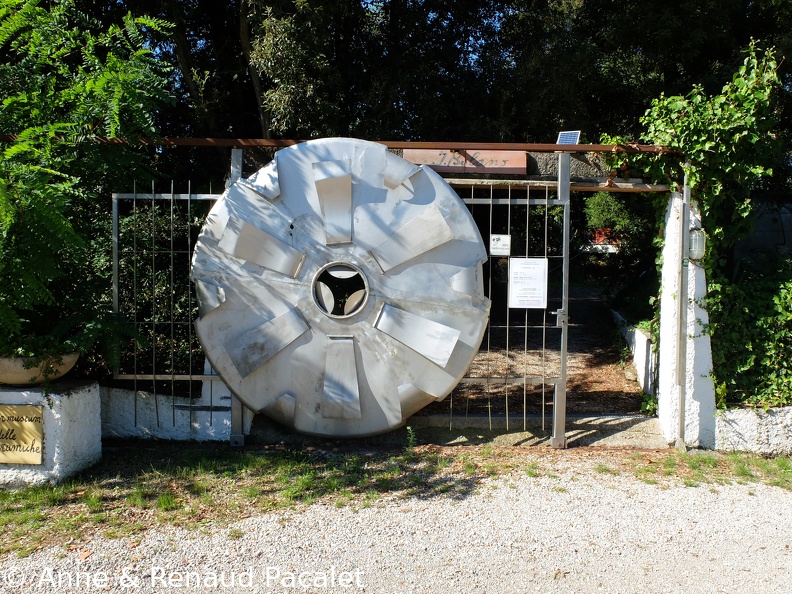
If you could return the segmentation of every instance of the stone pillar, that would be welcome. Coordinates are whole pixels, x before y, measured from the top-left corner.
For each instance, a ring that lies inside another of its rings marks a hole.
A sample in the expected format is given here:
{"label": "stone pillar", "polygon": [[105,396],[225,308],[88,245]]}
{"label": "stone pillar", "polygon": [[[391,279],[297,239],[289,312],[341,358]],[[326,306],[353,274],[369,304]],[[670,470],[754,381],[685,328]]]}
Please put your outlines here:
{"label": "stone pillar", "polygon": [[48,483],[57,483],[99,461],[102,455],[101,428],[99,385],[94,382],[66,382],[55,384],[47,396],[41,387],[0,387],[0,404],[22,406],[27,405],[41,407],[43,435],[41,464],[0,464],[0,488],[17,488]]}
{"label": "stone pillar", "polygon": [[[703,328],[708,322],[707,312],[699,305],[706,292],[705,271],[696,263],[691,261],[686,267],[687,291],[687,309],[685,355],[685,443],[692,447],[715,448],[715,392],[711,375],[712,361],[709,335],[703,333]],[[682,210],[684,204],[682,194],[672,193],[666,213],[666,221],[663,256],[660,323],[659,402],[659,417],[665,438],[670,443],[676,442],[678,435],[679,388],[677,382],[677,351],[681,343],[678,336],[678,304],[680,268],[683,264],[680,252],[679,236],[683,219]],[[691,224],[698,223],[698,213],[691,211],[690,216]]]}

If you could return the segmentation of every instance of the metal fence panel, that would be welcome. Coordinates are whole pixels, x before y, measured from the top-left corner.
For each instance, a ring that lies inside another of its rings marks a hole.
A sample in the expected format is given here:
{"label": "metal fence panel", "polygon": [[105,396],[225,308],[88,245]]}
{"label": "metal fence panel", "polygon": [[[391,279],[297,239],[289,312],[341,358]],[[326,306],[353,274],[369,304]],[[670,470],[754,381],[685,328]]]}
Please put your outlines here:
{"label": "metal fence panel", "polygon": [[[492,302],[489,324],[479,352],[462,382],[449,398],[448,414],[452,414],[456,402],[462,399],[464,415],[506,415],[507,429],[510,416],[522,414],[524,428],[527,415],[548,416],[550,403],[565,402],[568,271],[569,253],[569,194],[557,191],[555,182],[532,183],[500,180],[448,180],[468,207],[478,225],[485,245],[490,246],[494,237],[507,235],[512,242],[507,255],[491,255],[484,267],[485,290]],[[114,378],[129,381],[134,391],[143,390],[172,394],[171,411],[157,411],[160,422],[176,423],[176,409],[228,412],[231,402],[220,403],[212,396],[219,380],[205,361],[192,326],[198,315],[197,302],[189,275],[193,247],[207,213],[220,194],[191,193],[189,183],[184,193],[176,192],[172,182],[170,192],[134,192],[113,194],[114,310],[128,317],[148,345],[142,349],[129,344]],[[546,258],[548,262],[547,307],[540,309],[517,309],[507,307],[511,258],[523,258]],[[555,445],[563,446],[563,418],[554,422]]]}

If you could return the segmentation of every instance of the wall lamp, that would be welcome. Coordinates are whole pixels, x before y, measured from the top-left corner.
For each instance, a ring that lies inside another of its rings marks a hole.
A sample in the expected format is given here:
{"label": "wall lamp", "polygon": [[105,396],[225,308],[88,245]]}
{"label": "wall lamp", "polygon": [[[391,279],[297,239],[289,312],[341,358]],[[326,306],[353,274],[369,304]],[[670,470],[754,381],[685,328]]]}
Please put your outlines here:
{"label": "wall lamp", "polygon": [[706,249],[706,235],[703,229],[698,228],[694,229],[691,229],[689,233],[689,260],[700,260],[704,257]]}

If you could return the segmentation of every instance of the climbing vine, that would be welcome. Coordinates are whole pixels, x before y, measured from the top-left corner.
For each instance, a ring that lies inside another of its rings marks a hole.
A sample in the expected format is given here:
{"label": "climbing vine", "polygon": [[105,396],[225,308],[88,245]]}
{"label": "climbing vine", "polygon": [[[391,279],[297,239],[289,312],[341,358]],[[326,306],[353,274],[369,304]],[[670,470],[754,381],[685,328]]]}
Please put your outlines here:
{"label": "climbing vine", "polygon": [[[754,41],[746,51],[744,62],[718,95],[708,96],[701,86],[696,86],[685,96],[661,96],[655,100],[640,121],[645,128],[641,141],[678,150],[679,154],[669,158],[666,154],[644,153],[631,157],[630,168],[637,168],[659,183],[678,184],[685,177],[701,208],[703,220],[712,249],[709,254],[719,259],[708,263],[716,269],[728,263],[719,261],[730,248],[750,230],[749,218],[752,212],[751,191],[760,179],[773,174],[767,164],[773,161],[780,148],[774,134],[776,123],[774,97],[781,83],[777,73],[778,65],[772,49],[761,52]],[[604,136],[602,141],[617,144],[627,144],[624,138]],[[624,153],[616,153],[613,165],[626,166]]]}
{"label": "climbing vine", "polygon": [[[657,182],[677,184],[685,177],[702,214],[702,223],[708,237],[708,251],[702,264],[707,271],[708,293],[705,302],[710,321],[707,329],[712,337],[714,375],[721,402],[737,400],[755,405],[768,406],[792,403],[792,344],[787,336],[791,303],[789,282],[784,280],[791,267],[777,262],[747,263],[737,261],[734,248],[737,242],[749,234],[754,204],[750,195],[772,172],[767,164],[776,161],[781,147],[776,138],[776,98],[781,89],[777,62],[772,49],[761,51],[753,41],[745,52],[744,62],[718,95],[708,96],[701,86],[696,86],[685,96],[659,96],[640,120],[645,130],[640,140],[678,150],[677,155],[643,154],[627,161],[623,153],[615,153],[611,164],[622,169],[639,169]],[[604,142],[625,144],[624,138],[604,137]]]}

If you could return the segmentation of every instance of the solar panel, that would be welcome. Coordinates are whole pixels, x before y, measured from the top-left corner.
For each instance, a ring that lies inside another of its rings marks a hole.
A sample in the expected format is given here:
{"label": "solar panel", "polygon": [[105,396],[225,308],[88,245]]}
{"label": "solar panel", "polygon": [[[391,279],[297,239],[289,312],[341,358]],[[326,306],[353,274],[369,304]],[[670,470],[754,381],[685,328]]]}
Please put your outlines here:
{"label": "solar panel", "polygon": [[559,132],[558,138],[556,144],[565,144],[574,145],[578,144],[579,139],[581,131],[580,130],[576,131],[565,131]]}

